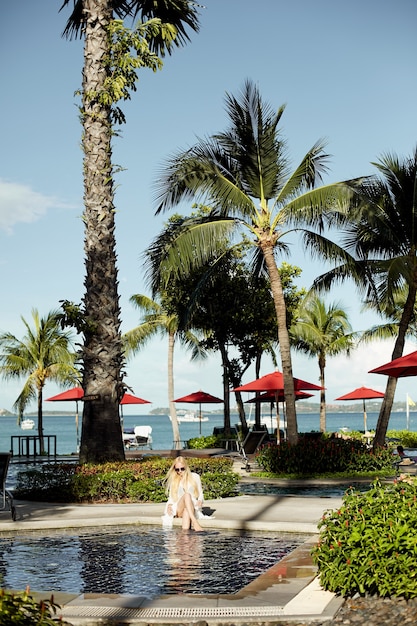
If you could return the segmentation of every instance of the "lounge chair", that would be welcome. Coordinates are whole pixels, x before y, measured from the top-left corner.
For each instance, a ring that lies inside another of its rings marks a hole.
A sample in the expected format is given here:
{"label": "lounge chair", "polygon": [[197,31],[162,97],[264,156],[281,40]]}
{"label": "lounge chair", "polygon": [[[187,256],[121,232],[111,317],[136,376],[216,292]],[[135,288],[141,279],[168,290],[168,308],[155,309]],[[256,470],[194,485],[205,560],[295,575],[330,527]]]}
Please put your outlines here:
{"label": "lounge chair", "polygon": [[151,435],[152,431],[152,427],[147,425],[141,426],[135,426],[134,431],[135,438],[133,443],[133,447],[144,447],[148,446],[152,450],[152,437]]}
{"label": "lounge chair", "polygon": [[6,482],[7,476],[11,455],[10,453],[0,453],[0,478],[2,493],[2,505],[1,510],[7,510],[11,512],[12,520],[15,521],[16,519],[16,510],[14,505],[13,496],[11,492],[6,488]]}
{"label": "lounge chair", "polygon": [[244,461],[245,465],[242,469],[244,469],[249,472],[250,470],[250,461],[249,457],[255,453],[266,438],[267,441],[268,433],[264,430],[260,431],[252,431],[248,432],[243,440],[242,440],[238,432],[236,441],[237,447],[237,451],[227,452],[223,452],[221,456],[239,456]]}

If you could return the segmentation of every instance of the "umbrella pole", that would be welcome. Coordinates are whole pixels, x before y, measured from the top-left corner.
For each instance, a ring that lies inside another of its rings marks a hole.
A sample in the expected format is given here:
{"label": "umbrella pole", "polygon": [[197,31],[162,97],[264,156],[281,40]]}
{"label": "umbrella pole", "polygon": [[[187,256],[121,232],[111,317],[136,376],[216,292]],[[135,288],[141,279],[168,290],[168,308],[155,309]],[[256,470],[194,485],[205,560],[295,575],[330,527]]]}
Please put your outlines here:
{"label": "umbrella pole", "polygon": [[363,400],[363,404],[364,422],[364,433],[368,432],[367,431],[367,417],[366,412],[365,399]]}
{"label": "umbrella pole", "polygon": [[279,446],[280,442],[280,423],[279,404],[278,391],[276,391],[276,402],[275,400],[276,407],[276,411],[277,431],[277,443]]}

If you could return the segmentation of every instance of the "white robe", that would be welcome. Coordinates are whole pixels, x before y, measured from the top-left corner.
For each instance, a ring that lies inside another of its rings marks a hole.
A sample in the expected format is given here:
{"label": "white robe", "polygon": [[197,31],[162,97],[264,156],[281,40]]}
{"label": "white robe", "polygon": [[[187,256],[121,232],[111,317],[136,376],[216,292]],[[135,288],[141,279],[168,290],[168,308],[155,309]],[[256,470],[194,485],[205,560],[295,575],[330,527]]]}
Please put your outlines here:
{"label": "white robe", "polygon": [[[204,501],[204,497],[202,487],[200,475],[196,473],[192,472],[191,475],[194,481],[197,491],[197,498],[195,495],[195,490],[192,485],[189,486],[187,491],[190,493],[195,510],[198,501],[202,505]],[[186,492],[181,481],[178,489],[177,500],[174,500],[170,492],[169,497],[165,507],[164,515],[168,515],[168,506],[171,505],[172,507],[172,511],[171,515],[174,517],[176,516],[177,506],[178,502],[181,498]]]}

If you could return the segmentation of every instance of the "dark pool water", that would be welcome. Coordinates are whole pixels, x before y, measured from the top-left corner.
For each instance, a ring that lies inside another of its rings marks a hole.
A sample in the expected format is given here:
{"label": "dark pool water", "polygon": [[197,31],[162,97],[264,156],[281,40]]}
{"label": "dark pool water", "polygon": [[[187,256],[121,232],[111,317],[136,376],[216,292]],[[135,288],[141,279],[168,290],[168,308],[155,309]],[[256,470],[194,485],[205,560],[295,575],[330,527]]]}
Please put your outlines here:
{"label": "dark pool water", "polygon": [[80,593],[94,592],[143,595],[149,598],[154,598],[162,594],[195,593],[211,594],[236,592],[264,572],[291,551],[305,541],[306,536],[286,534],[221,531],[208,531],[197,533],[176,528],[168,529],[152,526],[143,526],[132,528],[93,529],[82,531],[55,532],[47,537],[38,533],[29,533],[25,535],[0,537],[0,575],[2,587],[23,589],[28,585],[34,590]]}
{"label": "dark pool water", "polygon": [[355,483],[355,482],[343,484],[297,485],[284,486],[266,482],[257,482],[251,483],[242,481],[239,485],[239,493],[245,495],[277,495],[288,496],[319,497],[327,498],[336,497],[342,497],[351,486],[356,490],[363,492],[369,489],[371,483]]}

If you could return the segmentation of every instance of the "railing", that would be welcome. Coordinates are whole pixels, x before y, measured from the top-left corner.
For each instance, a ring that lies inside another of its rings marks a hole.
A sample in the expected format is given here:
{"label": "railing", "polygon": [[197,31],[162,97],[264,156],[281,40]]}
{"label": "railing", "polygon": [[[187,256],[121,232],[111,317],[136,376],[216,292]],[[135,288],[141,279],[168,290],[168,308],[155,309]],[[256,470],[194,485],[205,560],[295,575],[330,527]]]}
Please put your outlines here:
{"label": "railing", "polygon": [[[43,454],[41,453],[40,440],[40,436],[30,435],[21,435],[17,436],[11,436],[11,452],[12,456],[27,457],[27,458],[40,456],[57,457],[56,446],[56,435],[43,435],[44,445],[44,450]],[[15,441],[17,444],[17,451],[15,454]]]}

